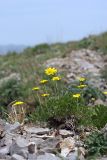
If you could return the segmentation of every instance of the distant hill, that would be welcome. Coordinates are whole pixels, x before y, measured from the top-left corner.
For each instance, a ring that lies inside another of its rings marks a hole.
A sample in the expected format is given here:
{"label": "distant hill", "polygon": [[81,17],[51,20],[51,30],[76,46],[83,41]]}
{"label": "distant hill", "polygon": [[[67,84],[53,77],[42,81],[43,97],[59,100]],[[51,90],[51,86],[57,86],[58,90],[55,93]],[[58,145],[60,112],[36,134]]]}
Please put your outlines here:
{"label": "distant hill", "polygon": [[9,52],[14,52],[14,51],[18,53],[23,51],[27,46],[23,45],[0,45],[0,55],[5,54]]}

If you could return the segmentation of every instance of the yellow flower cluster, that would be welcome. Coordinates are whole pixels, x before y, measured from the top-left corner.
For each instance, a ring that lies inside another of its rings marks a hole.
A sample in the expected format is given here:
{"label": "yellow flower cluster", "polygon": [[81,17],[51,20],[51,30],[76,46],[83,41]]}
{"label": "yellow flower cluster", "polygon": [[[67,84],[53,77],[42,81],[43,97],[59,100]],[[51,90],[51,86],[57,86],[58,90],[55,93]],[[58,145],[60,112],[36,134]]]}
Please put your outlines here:
{"label": "yellow flower cluster", "polygon": [[50,76],[51,75],[55,75],[57,73],[57,69],[56,68],[48,67],[50,68],[45,69],[45,74]]}
{"label": "yellow flower cluster", "polygon": [[[54,75],[58,72],[56,68],[48,67],[50,68],[45,69],[45,74],[49,76],[52,75],[51,80],[53,81],[57,81],[61,80],[61,77],[57,76]],[[41,81],[40,79],[40,84],[45,84],[50,81],[46,79],[42,79]],[[51,94],[47,93],[44,93],[40,95],[43,97],[47,97]],[[37,86],[37,87],[32,88],[33,91],[37,91],[40,90],[40,87]]]}

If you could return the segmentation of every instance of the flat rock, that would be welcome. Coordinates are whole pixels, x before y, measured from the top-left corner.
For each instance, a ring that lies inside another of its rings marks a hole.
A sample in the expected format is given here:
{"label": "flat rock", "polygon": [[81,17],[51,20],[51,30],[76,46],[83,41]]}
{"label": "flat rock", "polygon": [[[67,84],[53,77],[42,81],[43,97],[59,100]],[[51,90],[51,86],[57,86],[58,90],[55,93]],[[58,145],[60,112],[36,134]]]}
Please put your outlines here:
{"label": "flat rock", "polygon": [[73,132],[63,129],[60,129],[59,132],[60,135],[64,138],[71,136],[75,135],[74,134]]}
{"label": "flat rock", "polygon": [[28,127],[24,127],[24,130],[29,133],[32,134],[38,134],[39,135],[48,134],[50,130],[47,128],[37,128],[33,127],[29,128]]}
{"label": "flat rock", "polygon": [[60,140],[59,138],[49,138],[42,143],[37,146],[37,148],[38,148],[43,151],[45,151],[48,152],[46,151],[51,152],[55,149],[57,148],[55,147],[59,144]]}
{"label": "flat rock", "polygon": [[35,143],[37,146],[44,142],[45,141],[41,138],[32,137],[31,136],[30,141]]}
{"label": "flat rock", "polygon": [[21,156],[17,154],[13,154],[11,160],[27,160]]}

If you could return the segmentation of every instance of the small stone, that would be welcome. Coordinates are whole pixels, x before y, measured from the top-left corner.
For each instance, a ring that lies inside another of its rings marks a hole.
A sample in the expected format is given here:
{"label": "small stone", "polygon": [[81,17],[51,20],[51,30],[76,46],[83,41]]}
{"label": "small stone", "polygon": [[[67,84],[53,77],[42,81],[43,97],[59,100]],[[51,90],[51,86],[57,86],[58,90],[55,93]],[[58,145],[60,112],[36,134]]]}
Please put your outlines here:
{"label": "small stone", "polygon": [[18,146],[22,148],[27,147],[29,142],[28,140],[23,138],[20,136],[17,138],[15,139],[17,140],[15,140]]}
{"label": "small stone", "polygon": [[21,125],[19,122],[16,122],[13,124],[6,123],[5,128],[6,131],[9,132],[14,132],[20,129]]}
{"label": "small stone", "polygon": [[0,154],[4,155],[9,154],[9,146],[5,146],[5,147],[0,148]]}
{"label": "small stone", "polygon": [[35,143],[37,146],[44,142],[45,141],[41,138],[32,137],[31,136],[30,141]]}
{"label": "small stone", "polygon": [[29,154],[28,156],[28,160],[37,160],[37,155],[35,154]]}
{"label": "small stone", "polygon": [[17,154],[13,154],[11,160],[27,160],[21,156]]}
{"label": "small stone", "polygon": [[75,152],[71,152],[67,157],[67,160],[78,160],[78,152],[77,151],[73,151]]}
{"label": "small stone", "polygon": [[23,149],[20,150],[16,153],[19,155],[20,155],[26,159],[28,158],[28,151]]}
{"label": "small stone", "polygon": [[49,153],[45,153],[44,155],[41,155],[37,157],[37,160],[61,160],[61,159],[53,154]]}
{"label": "small stone", "polygon": [[4,129],[3,125],[0,124],[0,139],[4,137],[5,133],[4,134]]}
{"label": "small stone", "polygon": [[34,142],[30,142],[28,146],[28,151],[31,155],[32,154],[37,152],[37,149]]}
{"label": "small stone", "polygon": [[96,105],[104,105],[104,103],[101,99],[97,99],[94,103]]}
{"label": "small stone", "polygon": [[[12,145],[11,144],[9,151],[10,149],[10,155],[12,155],[16,153],[17,154],[20,150],[25,149],[23,150],[27,150],[28,146],[26,142],[27,141],[21,138],[20,139],[18,137],[16,140],[13,140]],[[18,142],[18,138],[19,140]],[[22,143],[21,141],[22,139]]]}

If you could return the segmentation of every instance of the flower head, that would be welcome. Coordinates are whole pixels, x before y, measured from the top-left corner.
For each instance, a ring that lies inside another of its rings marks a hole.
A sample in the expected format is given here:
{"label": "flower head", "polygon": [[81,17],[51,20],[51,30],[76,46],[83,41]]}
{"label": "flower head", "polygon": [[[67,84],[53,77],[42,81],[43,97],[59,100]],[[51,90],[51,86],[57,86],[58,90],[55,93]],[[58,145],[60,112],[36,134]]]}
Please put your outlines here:
{"label": "flower head", "polygon": [[57,81],[61,80],[61,78],[57,76],[52,78],[53,81]]}
{"label": "flower head", "polygon": [[43,84],[48,82],[48,80],[44,80],[46,79],[42,80],[41,79],[40,83]]}
{"label": "flower head", "polygon": [[46,69],[45,70],[45,74],[48,75],[55,75],[57,73],[57,69],[56,68],[52,68],[50,67]]}
{"label": "flower head", "polygon": [[14,103],[13,106],[21,105],[25,103],[21,101],[18,101]]}
{"label": "flower head", "polygon": [[107,91],[102,92],[106,95],[107,95]]}
{"label": "flower head", "polygon": [[95,101],[95,98],[93,97],[90,99],[93,101]]}
{"label": "flower head", "polygon": [[46,97],[50,95],[50,94],[45,93],[40,95],[43,97]]}
{"label": "flower head", "polygon": [[79,98],[80,96],[79,92],[78,94],[74,94],[73,97],[74,98]]}
{"label": "flower head", "polygon": [[32,89],[32,90],[36,90],[36,91],[40,89],[39,87],[35,87],[33,88]]}
{"label": "flower head", "polygon": [[76,86],[79,88],[84,88],[88,85],[78,85],[80,86]]}
{"label": "flower head", "polygon": [[80,82],[84,82],[86,79],[87,78],[81,77],[79,79]]}

